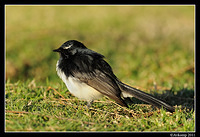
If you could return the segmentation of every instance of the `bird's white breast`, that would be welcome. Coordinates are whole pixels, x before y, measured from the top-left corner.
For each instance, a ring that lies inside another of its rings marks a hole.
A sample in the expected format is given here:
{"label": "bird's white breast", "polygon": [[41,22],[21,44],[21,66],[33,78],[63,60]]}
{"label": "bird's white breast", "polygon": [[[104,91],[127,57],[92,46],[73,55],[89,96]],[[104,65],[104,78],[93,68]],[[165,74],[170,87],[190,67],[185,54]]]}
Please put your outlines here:
{"label": "bird's white breast", "polygon": [[85,100],[90,101],[101,98],[103,95],[95,89],[85,83],[82,82],[72,76],[66,77],[66,76],[63,71],[60,71],[62,70],[58,68],[58,66],[59,60],[57,63],[56,70],[58,75],[63,81],[67,87],[68,89],[72,94],[80,99],[81,99]]}

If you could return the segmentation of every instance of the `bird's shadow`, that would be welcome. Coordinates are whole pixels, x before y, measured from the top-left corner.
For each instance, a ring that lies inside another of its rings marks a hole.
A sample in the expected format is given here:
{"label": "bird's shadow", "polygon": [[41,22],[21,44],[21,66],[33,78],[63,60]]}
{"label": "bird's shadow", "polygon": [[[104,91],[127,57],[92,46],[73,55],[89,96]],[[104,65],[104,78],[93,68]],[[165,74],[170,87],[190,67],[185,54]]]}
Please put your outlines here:
{"label": "bird's shadow", "polygon": [[[181,106],[181,108],[186,108],[190,110],[194,109],[194,102],[195,98],[194,93],[194,89],[182,88],[184,89],[181,89],[176,91],[172,89],[168,90],[165,90],[161,92],[163,93],[159,93],[155,91],[151,91],[150,94],[154,96],[159,99],[160,99],[169,104],[173,106]],[[140,100],[135,98],[131,98],[132,102],[134,102],[134,104],[148,104]],[[130,102],[129,100],[128,102]]]}

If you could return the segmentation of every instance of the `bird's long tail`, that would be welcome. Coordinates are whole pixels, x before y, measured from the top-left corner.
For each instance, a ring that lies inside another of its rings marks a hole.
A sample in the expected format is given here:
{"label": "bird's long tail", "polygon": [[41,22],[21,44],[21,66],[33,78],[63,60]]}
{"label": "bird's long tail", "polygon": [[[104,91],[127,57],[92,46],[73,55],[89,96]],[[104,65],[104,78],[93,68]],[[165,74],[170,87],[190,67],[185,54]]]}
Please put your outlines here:
{"label": "bird's long tail", "polygon": [[174,107],[169,105],[163,101],[154,97],[151,95],[137,89],[132,87],[125,84],[120,81],[118,82],[119,84],[119,86],[122,91],[122,96],[125,97],[134,97],[145,102],[160,108],[162,107],[171,112],[174,112],[175,110],[175,108]]}

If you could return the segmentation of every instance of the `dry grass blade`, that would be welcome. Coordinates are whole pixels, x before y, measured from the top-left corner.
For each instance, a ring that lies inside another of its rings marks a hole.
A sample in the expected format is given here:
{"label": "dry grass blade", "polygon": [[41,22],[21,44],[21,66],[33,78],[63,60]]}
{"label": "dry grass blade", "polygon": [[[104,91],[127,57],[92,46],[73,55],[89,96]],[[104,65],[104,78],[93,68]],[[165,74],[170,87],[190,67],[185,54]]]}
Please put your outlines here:
{"label": "dry grass blade", "polygon": [[[9,113],[22,114],[31,114],[29,113],[31,112],[19,111],[13,111],[7,110],[4,112]],[[30,113],[32,114],[37,114],[39,113]]]}
{"label": "dry grass blade", "polygon": [[51,88],[56,94],[60,94],[58,95],[60,96],[66,101],[68,101],[64,96],[59,93],[56,89],[49,86],[47,90],[48,92]]}

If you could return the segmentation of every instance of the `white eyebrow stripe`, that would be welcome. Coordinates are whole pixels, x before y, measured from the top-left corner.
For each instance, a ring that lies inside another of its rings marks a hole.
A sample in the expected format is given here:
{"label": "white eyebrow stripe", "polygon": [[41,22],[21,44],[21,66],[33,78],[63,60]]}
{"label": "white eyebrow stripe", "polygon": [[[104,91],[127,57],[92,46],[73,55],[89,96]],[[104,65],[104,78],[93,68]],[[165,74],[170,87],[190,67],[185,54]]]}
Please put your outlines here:
{"label": "white eyebrow stripe", "polygon": [[65,47],[62,49],[69,49],[72,45],[67,46],[69,47]]}

